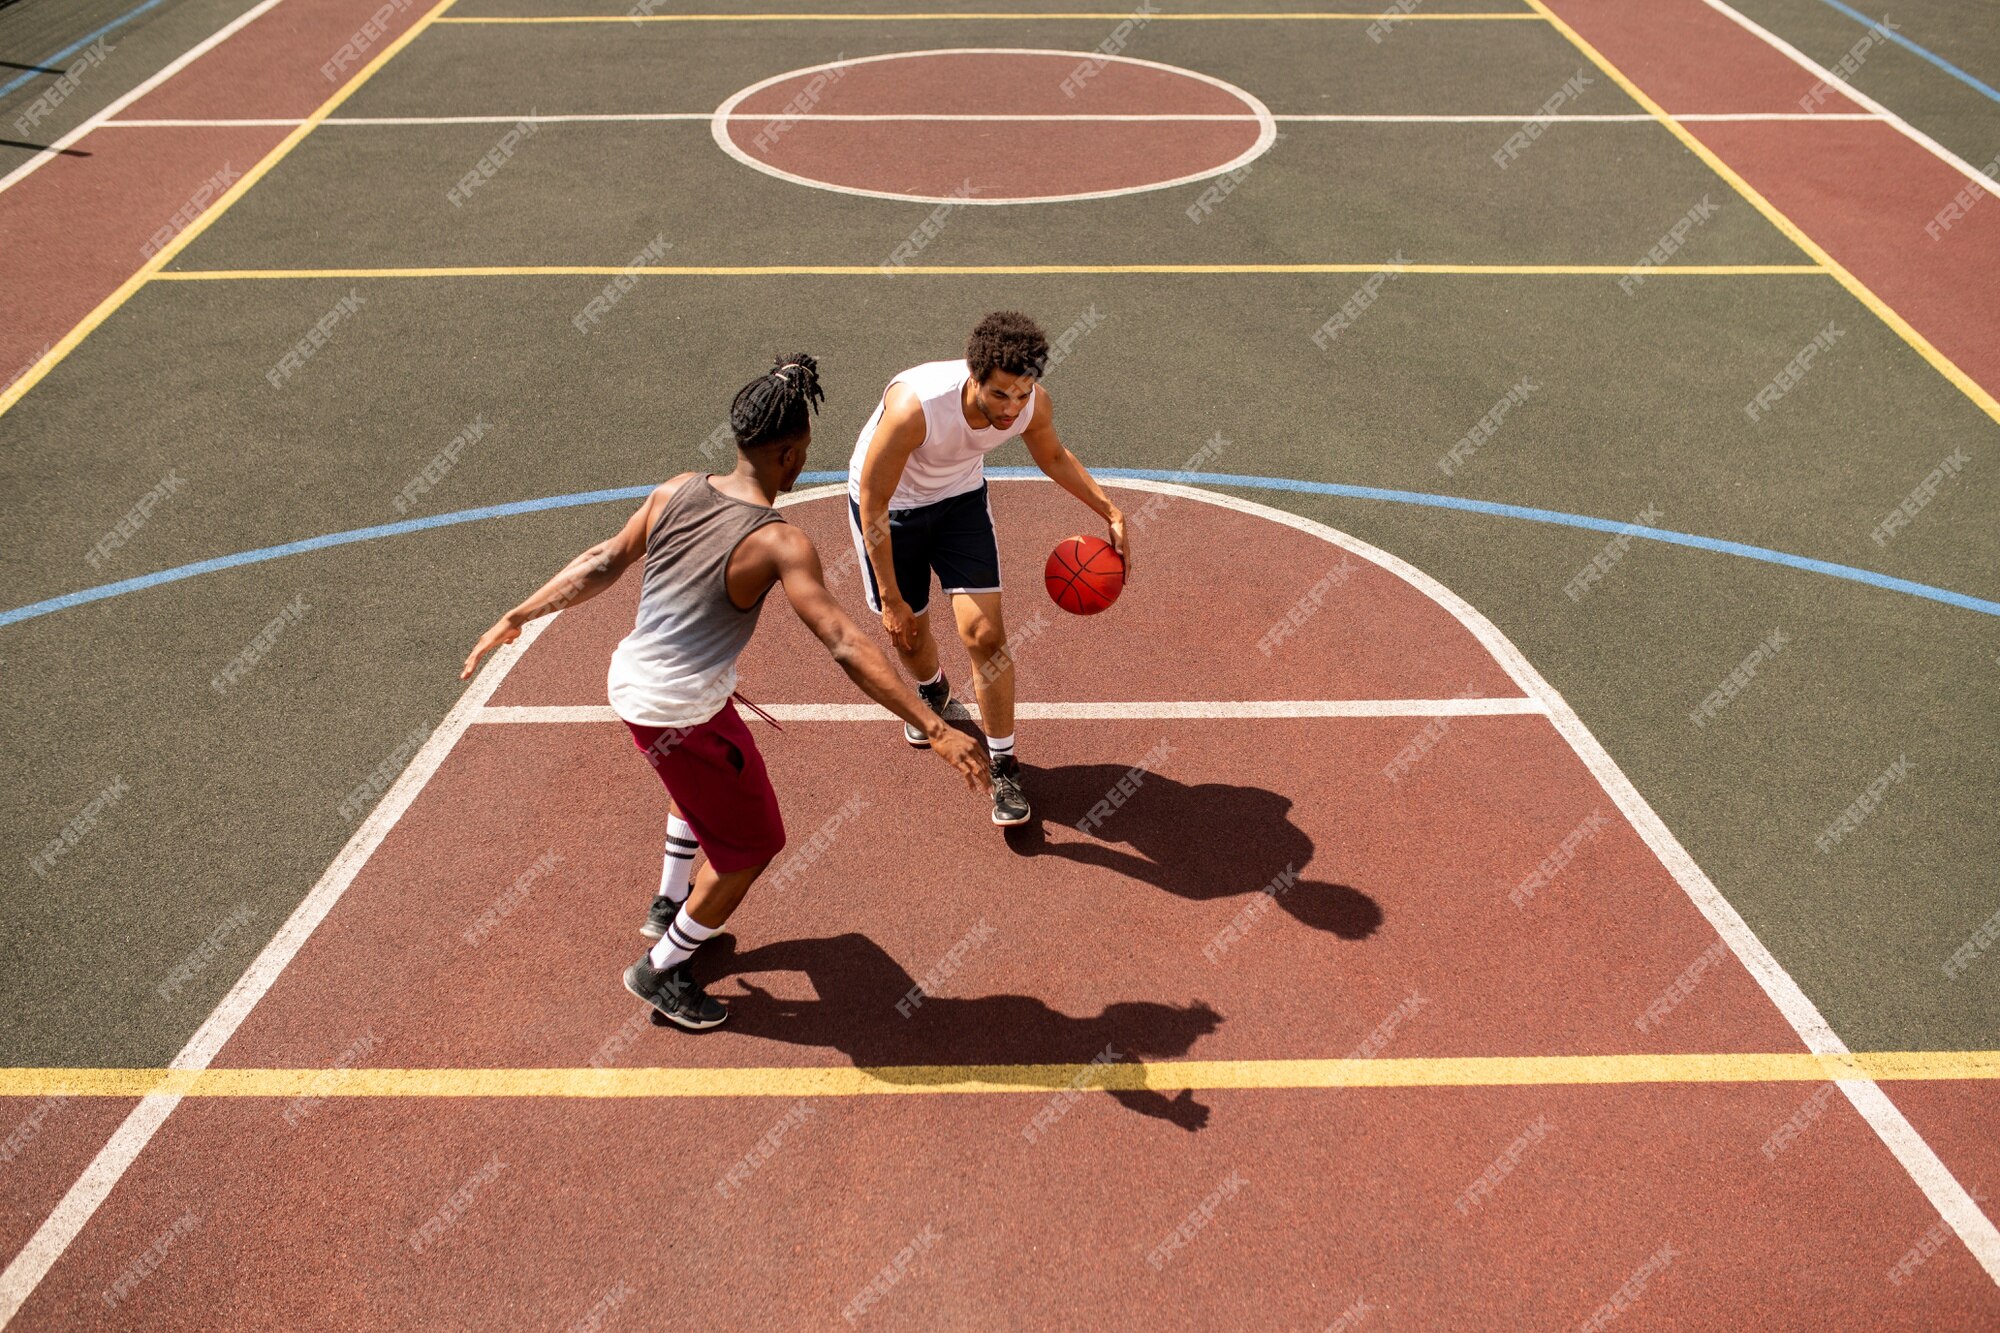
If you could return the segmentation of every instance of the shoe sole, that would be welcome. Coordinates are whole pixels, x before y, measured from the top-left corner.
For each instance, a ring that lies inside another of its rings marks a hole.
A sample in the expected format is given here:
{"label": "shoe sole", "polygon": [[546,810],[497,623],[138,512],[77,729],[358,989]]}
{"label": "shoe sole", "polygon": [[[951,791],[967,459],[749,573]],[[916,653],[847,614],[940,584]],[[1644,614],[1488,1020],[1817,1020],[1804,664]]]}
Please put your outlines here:
{"label": "shoe sole", "polygon": [[1011,818],[1003,819],[996,810],[992,816],[993,824],[1000,827],[1011,827],[1018,826],[1028,823],[1032,816],[1032,811],[1025,812],[1017,818]]}
{"label": "shoe sole", "polygon": [[656,940],[663,937],[666,930],[649,921],[639,929],[642,937]]}
{"label": "shoe sole", "polygon": [[636,989],[629,976],[621,977],[624,988],[636,998],[638,998],[657,1014],[668,1022],[685,1030],[694,1031],[707,1030],[719,1025],[726,1020],[727,1012],[712,1022],[706,1023],[692,1021],[669,1011]]}
{"label": "shoe sole", "polygon": [[[928,750],[932,748],[932,744],[928,738],[920,735],[918,739],[912,739],[906,725],[904,732],[904,739],[911,748],[919,750]],[[950,707],[953,699],[948,688],[943,707],[934,709],[942,718],[946,709]]]}

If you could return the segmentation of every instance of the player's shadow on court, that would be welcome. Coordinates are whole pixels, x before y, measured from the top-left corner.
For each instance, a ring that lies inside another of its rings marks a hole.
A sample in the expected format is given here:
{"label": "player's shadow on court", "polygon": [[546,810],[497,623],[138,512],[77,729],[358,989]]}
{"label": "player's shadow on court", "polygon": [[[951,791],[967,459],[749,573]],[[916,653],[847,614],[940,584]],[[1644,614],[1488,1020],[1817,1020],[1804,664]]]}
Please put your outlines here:
{"label": "player's shadow on court", "polygon": [[[1213,783],[1188,786],[1156,772],[1146,772],[1120,806],[1106,808],[1131,770],[1122,764],[1033,768],[1023,764],[1024,779],[1036,811],[1030,823],[1008,831],[1010,847],[1023,855],[1048,855],[1109,869],[1186,899],[1202,901],[1249,895],[1268,888],[1275,902],[1304,925],[1351,940],[1368,939],[1382,924],[1383,910],[1375,898],[1349,885],[1303,878],[1316,847],[1290,817],[1291,799],[1263,788]],[[1043,822],[1076,831],[1080,822],[1091,822],[1080,838],[1051,842]]]}
{"label": "player's shadow on court", "polygon": [[[726,994],[730,1027],[743,1034],[843,1052],[858,1067],[1072,1064],[1120,1065],[1184,1055],[1200,1037],[1216,1031],[1222,1017],[1204,1003],[1116,1002],[1094,1017],[1073,1017],[1025,995],[924,996],[905,967],[867,936],[852,932],[830,937],[779,941],[737,953],[733,936],[719,935],[704,946],[695,963],[704,986],[730,978],[743,988],[743,996]],[[1193,1131],[1205,1126],[1210,1112],[1185,1089],[1172,1098],[1151,1090],[1113,1089],[1108,1094],[1125,1107]],[[819,998],[812,1000],[782,999],[755,983],[751,973],[803,972]],[[1023,1121],[1045,1101],[1037,1097],[1024,1102]],[[1078,1085],[1087,1091],[1099,1085],[1094,1077]],[[938,1077],[933,1068],[920,1077],[928,1084]]]}

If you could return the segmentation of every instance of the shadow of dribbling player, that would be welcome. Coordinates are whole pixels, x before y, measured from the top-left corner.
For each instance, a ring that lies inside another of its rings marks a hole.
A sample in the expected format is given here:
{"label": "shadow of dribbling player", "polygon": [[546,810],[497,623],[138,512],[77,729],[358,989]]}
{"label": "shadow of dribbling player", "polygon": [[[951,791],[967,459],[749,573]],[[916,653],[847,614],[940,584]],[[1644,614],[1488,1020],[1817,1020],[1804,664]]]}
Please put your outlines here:
{"label": "shadow of dribbling player", "polygon": [[[1184,1006],[1150,1001],[1115,1002],[1094,1017],[1071,1017],[1028,995],[995,995],[961,998],[916,993],[916,979],[872,939],[852,932],[830,937],[779,941],[737,953],[733,936],[719,934],[704,947],[696,962],[705,985],[732,977],[745,993],[727,997],[731,1027],[743,1033],[789,1043],[838,1049],[860,1067],[1064,1064],[1128,1064],[1140,1059],[1180,1056],[1219,1026],[1222,1017],[1202,1002]],[[1130,1109],[1194,1132],[1205,1125],[1210,1112],[1185,1088],[1172,1098],[1152,1090],[1106,1089],[1110,1096]],[[747,974],[776,971],[803,972],[819,997],[815,1000],[783,1000],[749,980]],[[936,1081],[935,1068],[924,1070],[924,1082]]]}
{"label": "shadow of dribbling player", "polygon": [[[1030,823],[1008,831],[1010,847],[1022,855],[1048,855],[1109,869],[1186,899],[1202,901],[1266,892],[1301,924],[1350,940],[1368,939],[1381,925],[1384,914],[1377,900],[1350,885],[1299,878],[1316,851],[1312,841],[1290,818],[1291,798],[1262,788],[1216,783],[1189,785],[1152,771],[1142,771],[1134,782],[1128,765],[1080,765],[1035,769],[1022,765],[1037,811]],[[1085,840],[1050,842],[1043,820],[1075,830]],[[1129,789],[1121,804],[1110,806],[1123,781]]]}

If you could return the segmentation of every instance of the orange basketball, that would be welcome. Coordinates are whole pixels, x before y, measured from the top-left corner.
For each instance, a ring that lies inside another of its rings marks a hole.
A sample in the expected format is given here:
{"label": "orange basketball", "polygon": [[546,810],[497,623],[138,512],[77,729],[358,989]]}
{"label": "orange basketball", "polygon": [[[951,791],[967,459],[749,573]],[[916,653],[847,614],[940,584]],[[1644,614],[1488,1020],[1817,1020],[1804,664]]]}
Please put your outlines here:
{"label": "orange basketball", "polygon": [[1050,556],[1045,567],[1045,584],[1050,596],[1063,609],[1077,615],[1095,614],[1108,608],[1121,594],[1124,578],[1124,565],[1116,550],[1107,542],[1097,537],[1075,536],[1060,542]]}

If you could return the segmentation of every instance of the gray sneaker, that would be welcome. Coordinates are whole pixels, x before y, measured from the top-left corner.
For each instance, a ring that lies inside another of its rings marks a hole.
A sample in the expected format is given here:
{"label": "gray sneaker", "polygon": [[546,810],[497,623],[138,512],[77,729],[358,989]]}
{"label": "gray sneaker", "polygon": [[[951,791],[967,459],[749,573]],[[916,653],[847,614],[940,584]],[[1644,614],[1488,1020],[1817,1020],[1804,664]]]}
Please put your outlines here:
{"label": "gray sneaker", "polygon": [[1031,809],[1022,791],[1019,761],[1011,755],[992,757],[990,761],[992,785],[992,822],[996,825],[1006,827],[1025,824],[1031,816]]}
{"label": "gray sneaker", "polygon": [[[941,674],[938,681],[931,685],[917,685],[917,694],[932,711],[943,717],[952,699],[948,680]],[[903,729],[906,742],[915,749],[931,749],[931,742],[924,732],[906,722]]]}
{"label": "gray sneaker", "polygon": [[707,995],[694,981],[686,961],[672,969],[657,969],[651,965],[649,955],[643,955],[622,974],[626,989],[646,1003],[669,1022],[688,1030],[702,1030],[719,1025],[727,1016],[727,1010],[720,1002]]}

